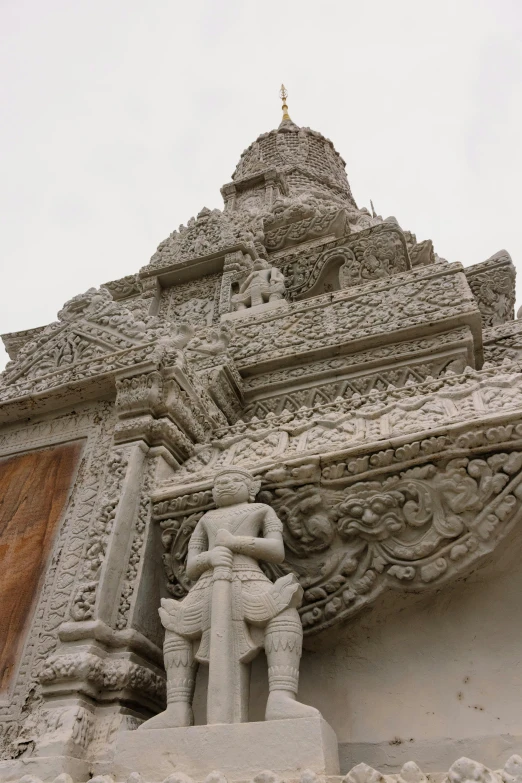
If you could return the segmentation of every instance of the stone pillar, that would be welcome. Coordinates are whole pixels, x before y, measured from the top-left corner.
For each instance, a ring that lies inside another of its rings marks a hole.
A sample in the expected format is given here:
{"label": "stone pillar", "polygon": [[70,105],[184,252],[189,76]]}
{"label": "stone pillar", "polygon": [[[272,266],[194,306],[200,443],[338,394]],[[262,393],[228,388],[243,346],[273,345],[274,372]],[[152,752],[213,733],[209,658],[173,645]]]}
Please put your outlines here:
{"label": "stone pillar", "polygon": [[71,598],[70,617],[59,629],[60,645],[39,673],[44,704],[39,712],[35,755],[83,760],[109,757],[116,734],[122,729],[133,728],[165,707],[165,677],[162,652],[162,631],[157,612],[163,589],[161,545],[157,531],[151,527],[150,495],[155,485],[192,454],[195,443],[206,439],[215,424],[208,408],[215,405],[205,393],[192,387],[192,382],[184,370],[184,356],[178,349],[167,346],[163,352],[163,362],[146,370],[127,371],[116,383],[116,424],[98,497],[98,507],[83,547],[82,580]]}

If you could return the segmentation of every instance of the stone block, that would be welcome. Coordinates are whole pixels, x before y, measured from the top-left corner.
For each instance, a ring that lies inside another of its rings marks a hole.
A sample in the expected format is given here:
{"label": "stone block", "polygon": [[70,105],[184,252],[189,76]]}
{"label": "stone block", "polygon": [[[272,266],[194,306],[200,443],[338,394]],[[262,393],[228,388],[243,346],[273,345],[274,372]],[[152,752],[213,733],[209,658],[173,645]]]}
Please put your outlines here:
{"label": "stone block", "polygon": [[31,757],[25,757],[0,762],[0,783],[9,783],[20,780],[23,776],[32,776],[46,783],[54,780],[60,775],[65,774],[70,775],[75,783],[81,783],[88,780],[91,776],[90,768],[87,761],[67,756],[58,755],[45,757],[36,755]]}
{"label": "stone block", "polygon": [[132,772],[138,772],[148,783],[159,783],[174,772],[188,775],[197,781],[203,780],[211,771],[218,770],[231,781],[250,779],[265,769],[289,778],[298,778],[303,770],[311,770],[319,775],[339,775],[338,743],[334,731],[322,717],[318,717],[245,723],[208,725],[169,729],[155,729],[122,733],[118,738],[113,766],[110,771],[117,781],[125,781]]}

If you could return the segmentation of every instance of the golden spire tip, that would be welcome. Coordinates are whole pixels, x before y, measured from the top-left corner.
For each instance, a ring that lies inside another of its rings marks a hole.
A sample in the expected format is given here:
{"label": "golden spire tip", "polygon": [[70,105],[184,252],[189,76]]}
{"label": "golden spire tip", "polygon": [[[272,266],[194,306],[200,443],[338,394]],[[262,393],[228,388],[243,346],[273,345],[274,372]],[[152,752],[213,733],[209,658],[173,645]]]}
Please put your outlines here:
{"label": "golden spire tip", "polygon": [[282,106],[283,116],[282,121],[292,121],[288,113],[288,107],[286,102],[287,96],[288,98],[288,93],[283,83],[280,90],[280,97],[282,101]]}

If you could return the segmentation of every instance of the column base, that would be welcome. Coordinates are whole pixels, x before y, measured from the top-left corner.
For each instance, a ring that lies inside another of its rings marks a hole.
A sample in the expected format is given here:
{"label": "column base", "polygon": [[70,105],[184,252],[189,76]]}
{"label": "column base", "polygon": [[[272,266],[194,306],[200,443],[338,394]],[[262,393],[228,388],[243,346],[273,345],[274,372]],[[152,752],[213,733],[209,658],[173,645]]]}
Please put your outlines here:
{"label": "column base", "polygon": [[54,781],[56,777],[64,773],[70,775],[75,783],[89,780],[92,775],[87,761],[68,756],[35,756],[0,762],[0,783],[7,783],[18,780],[27,775],[33,776],[43,781]]}
{"label": "column base", "polygon": [[319,775],[339,775],[338,741],[334,731],[321,716],[307,718],[232,724],[221,724],[169,729],[157,729],[124,732],[118,737],[113,764],[106,771],[113,775],[116,781],[126,781],[131,772],[138,772],[147,783],[159,783],[174,772],[184,773],[196,781],[202,781],[211,771],[220,770],[230,782],[248,780],[266,769],[288,779],[298,779],[301,773],[308,769]]}

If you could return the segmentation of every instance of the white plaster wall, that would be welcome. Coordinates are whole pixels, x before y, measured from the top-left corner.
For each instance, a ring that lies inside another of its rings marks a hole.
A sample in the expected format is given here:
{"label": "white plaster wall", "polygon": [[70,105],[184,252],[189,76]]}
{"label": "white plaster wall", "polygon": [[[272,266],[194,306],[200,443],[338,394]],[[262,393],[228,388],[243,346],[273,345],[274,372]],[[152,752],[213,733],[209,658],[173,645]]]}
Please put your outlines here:
{"label": "white plaster wall", "polygon": [[[417,596],[395,593],[390,595],[369,613],[351,622],[335,635],[312,641],[315,650],[305,653],[302,666],[300,698],[318,707],[337,733],[340,744],[351,743],[355,745],[381,744],[387,755],[414,758],[419,749],[446,743],[473,752],[497,736],[522,737],[522,589],[521,540],[511,539],[496,553],[495,560],[466,579],[432,594]],[[502,740],[497,750],[510,743]]]}

